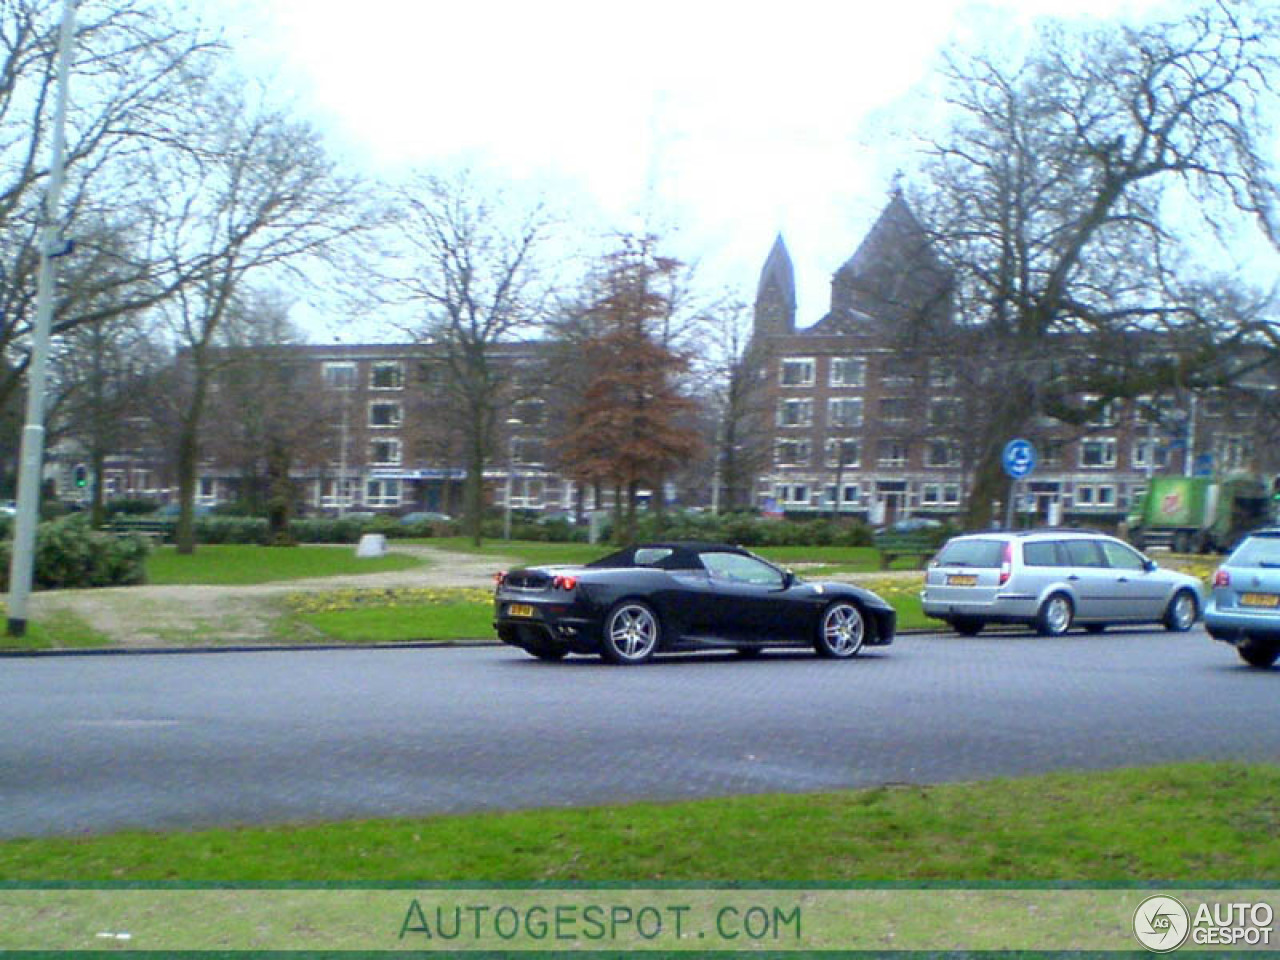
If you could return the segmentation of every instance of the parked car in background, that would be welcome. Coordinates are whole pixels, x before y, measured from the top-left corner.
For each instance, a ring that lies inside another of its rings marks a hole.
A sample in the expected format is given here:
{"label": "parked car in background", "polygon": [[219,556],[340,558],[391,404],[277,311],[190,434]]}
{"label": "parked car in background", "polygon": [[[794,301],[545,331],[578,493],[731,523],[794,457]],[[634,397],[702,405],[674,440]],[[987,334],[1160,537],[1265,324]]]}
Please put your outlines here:
{"label": "parked car in background", "polygon": [[500,640],[544,660],[558,660],[570,653],[597,654],[615,664],[640,664],[659,652],[719,647],[750,656],[767,647],[809,647],[828,659],[851,659],[866,646],[885,646],[894,640],[896,610],[872,591],[841,583],[808,583],[737,546],[676,540],[629,547],[585,566],[529,567],[498,575],[495,596],[495,626]]}
{"label": "parked car in background", "polygon": [[1263,668],[1272,666],[1280,655],[1280,527],[1253,532],[1242,541],[1215,573],[1211,594],[1205,612],[1205,627],[1212,637],[1235,645],[1240,658],[1252,666]]}
{"label": "parked car in background", "polygon": [[1204,606],[1202,585],[1196,578],[1162,568],[1120,539],[1087,530],[1040,530],[1020,532],[995,532],[958,536],[948,541],[928,566],[922,598],[924,614],[948,622],[959,634],[976,635],[989,623],[1028,624],[1044,635],[1060,635],[1077,625],[1097,633],[1112,624],[1160,623],[1172,631],[1187,631],[1196,621]]}

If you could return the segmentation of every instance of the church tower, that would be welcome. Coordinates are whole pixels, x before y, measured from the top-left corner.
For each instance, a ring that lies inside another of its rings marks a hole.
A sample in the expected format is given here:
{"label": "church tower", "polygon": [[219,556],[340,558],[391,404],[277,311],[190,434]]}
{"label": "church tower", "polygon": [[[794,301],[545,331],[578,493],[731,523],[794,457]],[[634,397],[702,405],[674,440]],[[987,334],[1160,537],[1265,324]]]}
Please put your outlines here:
{"label": "church tower", "polygon": [[754,337],[758,339],[770,335],[794,333],[796,328],[796,303],[794,269],[782,235],[778,234],[761,273],[754,307]]}

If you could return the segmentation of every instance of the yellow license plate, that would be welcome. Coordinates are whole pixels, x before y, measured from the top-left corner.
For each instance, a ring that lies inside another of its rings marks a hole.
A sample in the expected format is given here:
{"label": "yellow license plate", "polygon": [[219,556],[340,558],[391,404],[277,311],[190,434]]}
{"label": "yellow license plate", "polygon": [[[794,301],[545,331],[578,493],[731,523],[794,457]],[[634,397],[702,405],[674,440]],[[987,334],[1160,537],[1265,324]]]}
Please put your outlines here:
{"label": "yellow license plate", "polygon": [[974,575],[948,575],[946,582],[950,586],[975,586],[977,583],[977,577]]}
{"label": "yellow license plate", "polygon": [[1261,607],[1268,607],[1273,608],[1280,605],[1280,595],[1273,594],[1245,593],[1240,596],[1240,602],[1242,606]]}
{"label": "yellow license plate", "polygon": [[510,604],[507,609],[508,615],[514,617],[534,617],[534,606],[523,604]]}

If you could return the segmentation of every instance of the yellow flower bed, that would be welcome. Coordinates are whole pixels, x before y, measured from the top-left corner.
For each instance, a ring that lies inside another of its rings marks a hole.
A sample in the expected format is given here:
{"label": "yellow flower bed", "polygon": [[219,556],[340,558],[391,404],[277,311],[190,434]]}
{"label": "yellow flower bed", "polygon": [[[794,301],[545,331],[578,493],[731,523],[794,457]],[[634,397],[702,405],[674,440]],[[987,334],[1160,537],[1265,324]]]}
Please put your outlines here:
{"label": "yellow flower bed", "polygon": [[290,612],[303,614],[308,613],[337,612],[364,609],[405,606],[424,606],[476,602],[487,603],[492,601],[492,591],[482,588],[399,588],[367,589],[350,588],[340,590],[290,593],[284,599]]}

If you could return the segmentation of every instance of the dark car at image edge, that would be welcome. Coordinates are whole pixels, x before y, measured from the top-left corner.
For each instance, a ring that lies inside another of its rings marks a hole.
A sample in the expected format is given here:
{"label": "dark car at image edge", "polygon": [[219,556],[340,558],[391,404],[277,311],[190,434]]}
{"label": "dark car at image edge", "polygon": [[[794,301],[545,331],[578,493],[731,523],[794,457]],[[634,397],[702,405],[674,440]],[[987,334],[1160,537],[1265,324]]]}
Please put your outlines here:
{"label": "dark car at image edge", "polygon": [[871,591],[843,583],[809,583],[739,547],[715,543],[677,541],[630,546],[584,566],[531,566],[496,575],[494,626],[500,640],[543,660],[558,660],[571,653],[595,654],[614,664],[639,664],[657,653],[722,648],[750,656],[767,647],[807,647],[830,659],[851,659],[866,646],[887,646],[893,641],[897,616],[892,606]]}

